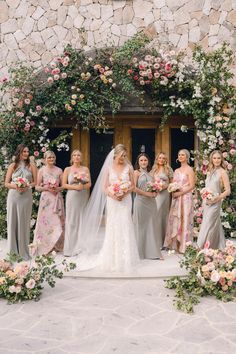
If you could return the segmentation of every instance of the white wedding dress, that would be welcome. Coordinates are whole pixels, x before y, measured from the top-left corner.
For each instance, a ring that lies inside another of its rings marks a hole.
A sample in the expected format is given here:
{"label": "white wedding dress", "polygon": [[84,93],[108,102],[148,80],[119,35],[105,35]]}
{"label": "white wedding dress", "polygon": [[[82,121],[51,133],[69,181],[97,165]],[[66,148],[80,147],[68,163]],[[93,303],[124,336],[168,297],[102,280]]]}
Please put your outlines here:
{"label": "white wedding dress", "polygon": [[[131,195],[130,193],[120,201],[115,200],[107,196],[107,202],[106,206],[107,210],[105,232],[105,236],[103,246],[99,254],[99,266],[103,271],[120,272],[125,273],[131,271],[139,262],[139,256],[134,231],[134,227],[131,214],[132,210],[132,202]],[[111,166],[109,169],[109,177],[108,175],[109,186],[119,181],[125,182],[130,181],[129,172],[130,166],[127,164],[124,168],[120,176],[119,177]]]}
{"label": "white wedding dress", "polygon": [[[140,261],[134,230],[131,212],[132,210],[132,203],[131,194],[127,194],[121,201],[115,200],[108,196],[106,198],[106,209],[105,228],[100,225],[99,232],[93,234],[93,241],[89,240],[91,244],[95,245],[97,241],[103,239],[100,243],[100,248],[94,247],[96,253],[86,252],[86,251],[79,254],[77,264],[78,270],[92,270],[96,273],[107,274],[128,274],[135,271]],[[129,173],[130,165],[126,164],[120,176],[117,175],[112,166],[109,166],[107,171],[108,175],[107,178],[109,186],[119,181],[130,181],[130,177]],[[87,225],[87,220],[85,217],[85,221]]]}

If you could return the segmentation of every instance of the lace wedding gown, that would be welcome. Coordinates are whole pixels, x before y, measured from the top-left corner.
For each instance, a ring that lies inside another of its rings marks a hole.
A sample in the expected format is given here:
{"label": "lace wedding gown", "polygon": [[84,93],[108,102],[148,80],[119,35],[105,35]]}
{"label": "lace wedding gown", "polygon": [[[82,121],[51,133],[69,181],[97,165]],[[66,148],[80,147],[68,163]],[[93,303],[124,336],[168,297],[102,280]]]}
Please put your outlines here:
{"label": "lace wedding gown", "polygon": [[[127,194],[121,201],[115,200],[108,196],[106,202],[106,220],[104,241],[101,249],[96,257],[88,256],[86,261],[82,255],[78,260],[78,269],[82,270],[94,268],[105,273],[128,273],[136,268],[139,262],[139,258],[136,240],[135,238],[134,227],[131,214],[132,204],[131,194]],[[129,172],[130,166],[126,165],[119,177],[112,167],[109,167],[108,174],[108,184],[111,185],[119,181],[130,181]]]}

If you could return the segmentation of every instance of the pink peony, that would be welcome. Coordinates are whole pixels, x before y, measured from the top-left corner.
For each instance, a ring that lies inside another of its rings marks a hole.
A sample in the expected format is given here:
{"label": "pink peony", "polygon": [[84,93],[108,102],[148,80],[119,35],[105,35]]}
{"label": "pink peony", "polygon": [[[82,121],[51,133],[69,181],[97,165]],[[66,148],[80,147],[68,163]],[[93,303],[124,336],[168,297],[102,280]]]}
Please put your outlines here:
{"label": "pink peony", "polygon": [[35,280],[31,278],[26,284],[26,287],[29,289],[33,289],[34,288],[36,283],[35,284]]}

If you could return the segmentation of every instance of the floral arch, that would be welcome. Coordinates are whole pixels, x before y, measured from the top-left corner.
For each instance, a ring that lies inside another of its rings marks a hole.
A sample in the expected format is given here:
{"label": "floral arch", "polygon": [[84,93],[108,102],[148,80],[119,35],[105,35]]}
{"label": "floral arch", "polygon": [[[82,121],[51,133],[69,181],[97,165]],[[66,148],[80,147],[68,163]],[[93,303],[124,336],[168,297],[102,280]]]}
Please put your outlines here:
{"label": "floral arch", "polygon": [[[196,233],[201,220],[200,203],[198,199],[198,193],[204,181],[208,162],[207,158],[213,149],[220,149],[224,154],[232,185],[232,195],[223,203],[223,225],[228,235],[236,236],[233,232],[236,225],[235,185],[236,174],[233,168],[236,158],[236,145],[232,138],[236,129],[236,90],[231,81],[233,75],[230,70],[235,54],[225,45],[213,52],[207,54],[200,48],[196,48],[191,58],[163,48],[156,48],[145,35],[139,34],[118,48],[106,48],[89,53],[75,50],[71,47],[67,47],[62,55],[56,58],[42,71],[36,72],[31,68],[21,65],[11,69],[9,78],[1,78],[4,107],[1,112],[0,125],[0,143],[2,150],[0,161],[2,174],[17,145],[23,140],[34,153],[36,160],[41,158],[44,151],[53,145],[60,149],[66,146],[66,135],[64,131],[55,141],[50,141],[47,136],[49,127],[59,119],[64,118],[70,120],[75,127],[79,125],[85,129],[94,128],[98,130],[106,128],[105,113],[109,110],[115,115],[130,95],[139,99],[141,105],[146,105],[146,97],[153,103],[146,109],[151,112],[162,110],[163,117],[162,124],[166,122],[170,116],[176,114],[193,117],[200,141],[200,150],[195,152],[198,186],[196,196]],[[0,223],[1,236],[5,233],[5,215],[1,215]],[[5,208],[5,190],[0,190],[0,204]],[[187,128],[182,125],[182,131]]]}

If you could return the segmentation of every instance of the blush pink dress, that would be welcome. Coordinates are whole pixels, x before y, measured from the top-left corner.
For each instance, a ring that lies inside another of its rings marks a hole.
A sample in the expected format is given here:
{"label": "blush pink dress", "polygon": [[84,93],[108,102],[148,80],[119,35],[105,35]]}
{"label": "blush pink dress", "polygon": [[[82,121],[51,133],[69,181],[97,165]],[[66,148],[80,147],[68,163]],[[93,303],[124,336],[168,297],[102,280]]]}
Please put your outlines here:
{"label": "blush pink dress", "polygon": [[[34,236],[34,242],[37,242],[38,245],[37,249],[39,255],[46,254],[53,250],[58,251],[62,251],[64,242],[64,222],[65,218],[63,197],[61,193],[54,194],[48,191],[42,191],[39,205],[37,221]],[[58,185],[60,185],[60,177],[63,171],[55,165],[51,172],[45,166],[40,169],[39,174],[42,174],[42,186],[48,185],[52,180],[57,182]]]}
{"label": "blush pink dress", "polygon": [[[186,242],[191,241],[192,237],[193,223],[193,200],[192,191],[179,197],[172,199],[171,207],[169,216],[168,221],[167,230],[165,238],[164,247],[170,248],[175,250],[181,253],[185,253]],[[173,182],[177,182],[181,187],[185,187],[189,185],[188,175],[181,173],[178,169],[174,173]]]}

